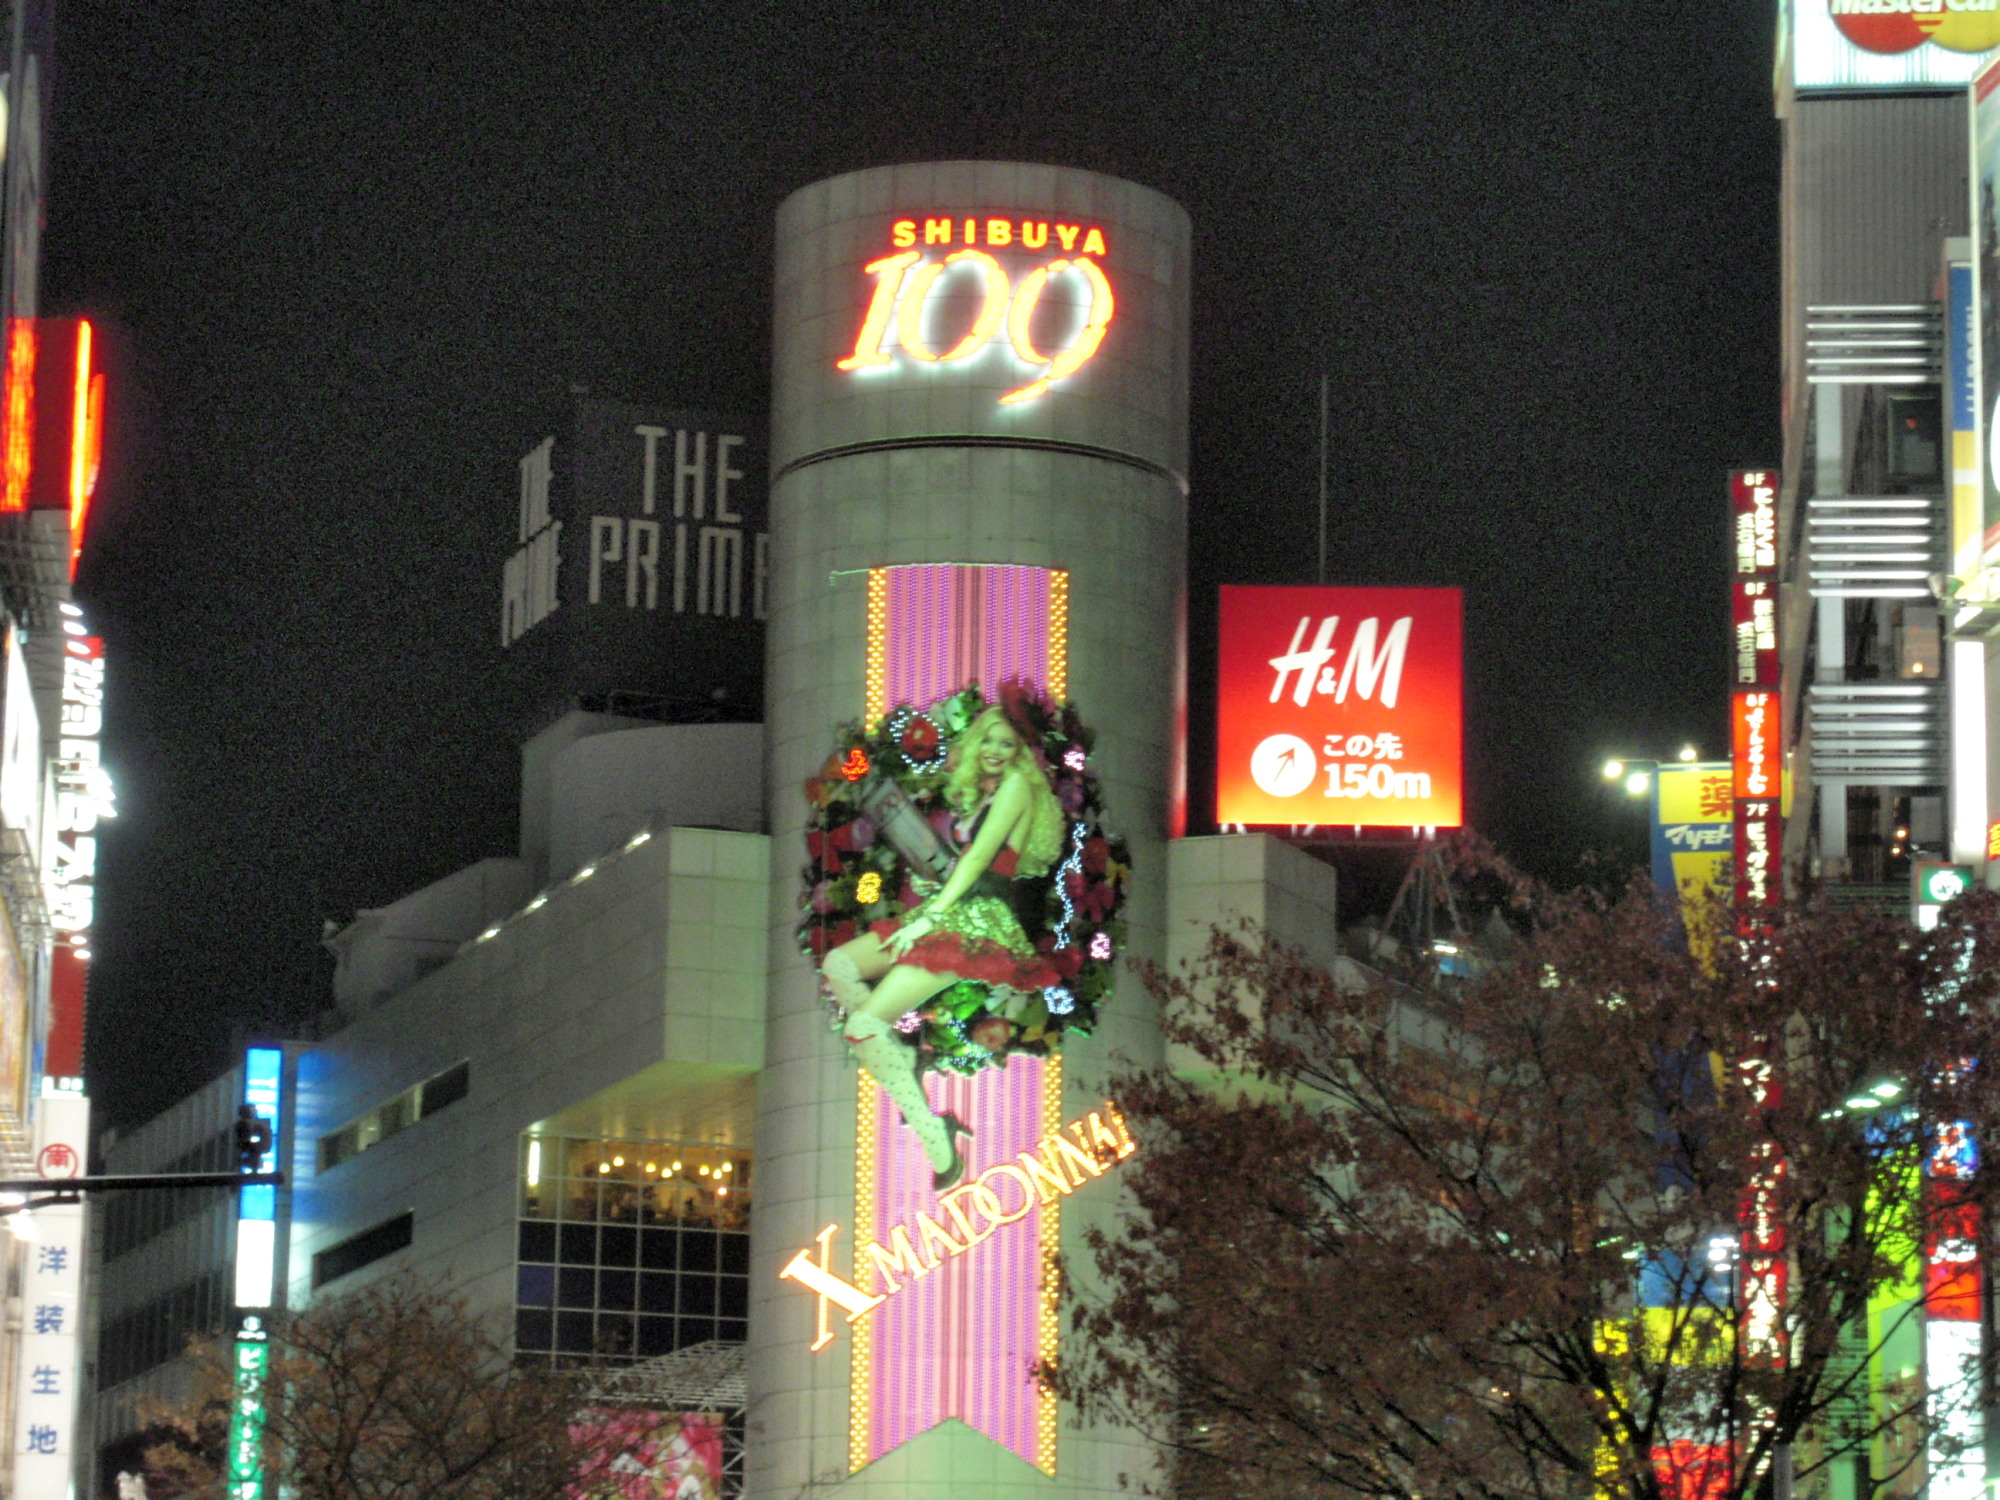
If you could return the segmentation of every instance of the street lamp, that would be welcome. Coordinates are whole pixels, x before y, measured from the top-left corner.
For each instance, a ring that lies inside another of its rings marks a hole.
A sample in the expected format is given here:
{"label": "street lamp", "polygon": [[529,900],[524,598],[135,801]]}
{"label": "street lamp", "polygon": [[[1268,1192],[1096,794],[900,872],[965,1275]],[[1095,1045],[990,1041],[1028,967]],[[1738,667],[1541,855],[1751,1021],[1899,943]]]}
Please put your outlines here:
{"label": "street lamp", "polygon": [[[1654,778],[1663,764],[1655,759],[1614,757],[1603,763],[1602,773],[1606,781],[1620,783],[1626,795],[1637,798],[1645,796],[1651,791]],[[1685,765],[1695,763],[1700,756],[1697,748],[1689,743],[1678,752],[1677,760]]]}

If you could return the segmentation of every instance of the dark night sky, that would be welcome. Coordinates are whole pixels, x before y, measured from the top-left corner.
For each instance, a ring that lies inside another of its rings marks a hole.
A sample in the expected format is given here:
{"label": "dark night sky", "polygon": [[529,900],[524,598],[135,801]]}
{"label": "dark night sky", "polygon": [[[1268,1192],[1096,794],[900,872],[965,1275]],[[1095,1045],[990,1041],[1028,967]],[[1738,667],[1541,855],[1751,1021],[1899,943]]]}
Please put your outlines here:
{"label": "dark night sky", "polygon": [[827,174],[894,161],[962,157],[1040,159],[1122,174],[1176,196],[1195,220],[1192,548],[1198,609],[1219,581],[1307,581],[1313,544],[1318,372],[1332,375],[1336,579],[1467,588],[1471,819],[1512,855],[1551,875],[1637,826],[1604,798],[1594,767],[1609,748],[1666,754],[1690,737],[1719,754],[1725,715],[1723,470],[1777,459],[1777,149],[1768,0],[1671,7],[1577,4],[731,5],[92,5],[70,0],[57,39],[43,307],[108,315],[126,332],[106,499],[79,584],[111,659],[108,743],[122,814],[103,850],[89,1071],[101,1112],[120,1126],[144,1119],[221,1066],[242,1026],[282,1029],[321,1007],[330,970],[319,927],[514,844],[517,754],[494,705],[496,594],[519,453],[569,387],[718,408],[765,406],[772,211],[786,192]]}

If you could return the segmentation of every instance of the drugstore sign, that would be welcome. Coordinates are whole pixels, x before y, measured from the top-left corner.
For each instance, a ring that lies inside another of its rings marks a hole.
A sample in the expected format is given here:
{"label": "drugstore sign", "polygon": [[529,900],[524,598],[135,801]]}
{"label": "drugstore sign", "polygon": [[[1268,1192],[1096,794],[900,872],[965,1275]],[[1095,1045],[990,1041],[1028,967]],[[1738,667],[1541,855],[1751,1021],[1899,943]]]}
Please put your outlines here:
{"label": "drugstore sign", "polygon": [[1096,357],[1113,320],[1117,300],[1103,264],[1110,250],[1103,230],[1093,224],[1014,216],[945,214],[896,219],[890,227],[890,252],[862,266],[869,285],[853,345],[835,364],[847,373],[962,365],[994,350],[1004,350],[1017,364],[1023,379],[997,399],[1002,406],[1033,401]]}

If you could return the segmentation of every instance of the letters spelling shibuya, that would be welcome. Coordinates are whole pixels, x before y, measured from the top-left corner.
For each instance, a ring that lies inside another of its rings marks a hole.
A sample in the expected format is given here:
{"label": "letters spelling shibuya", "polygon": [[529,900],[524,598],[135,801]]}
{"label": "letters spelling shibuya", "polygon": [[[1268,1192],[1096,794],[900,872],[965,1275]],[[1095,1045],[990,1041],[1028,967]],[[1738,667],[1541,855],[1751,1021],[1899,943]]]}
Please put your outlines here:
{"label": "letters spelling shibuya", "polygon": [[[1061,1131],[1053,1131],[1013,1161],[990,1166],[976,1179],[941,1196],[939,1217],[919,1210],[911,1223],[899,1224],[880,1242],[856,1247],[854,1282],[830,1270],[830,1242],[840,1225],[830,1224],[817,1235],[818,1253],[801,1249],[779,1273],[819,1295],[818,1329],[812,1352],[825,1347],[834,1338],[828,1324],[829,1303],[841,1306],[852,1324],[948,1259],[968,1253],[1000,1229],[1025,1219],[1037,1204],[1052,1204],[1138,1150],[1115,1106],[1108,1101]],[[880,1294],[867,1289],[878,1277],[886,1290]]]}
{"label": "letters spelling shibuya", "polygon": [[[835,363],[842,372],[861,372],[908,362],[920,367],[965,362],[991,346],[1002,332],[1020,364],[1038,375],[999,397],[1001,406],[1030,401],[1082,367],[1097,353],[1116,307],[1112,286],[1099,263],[1109,251],[1101,228],[1043,220],[950,215],[896,220],[890,237],[899,252],[868,262],[862,270],[876,282],[851,351]],[[977,312],[953,341],[939,335],[932,310],[942,289],[952,282],[976,288]],[[1063,284],[1082,291],[1083,317],[1064,319],[1051,288]],[[1014,276],[991,251],[999,249],[1013,259],[1022,251],[1059,251]],[[934,245],[942,258],[928,258]]]}

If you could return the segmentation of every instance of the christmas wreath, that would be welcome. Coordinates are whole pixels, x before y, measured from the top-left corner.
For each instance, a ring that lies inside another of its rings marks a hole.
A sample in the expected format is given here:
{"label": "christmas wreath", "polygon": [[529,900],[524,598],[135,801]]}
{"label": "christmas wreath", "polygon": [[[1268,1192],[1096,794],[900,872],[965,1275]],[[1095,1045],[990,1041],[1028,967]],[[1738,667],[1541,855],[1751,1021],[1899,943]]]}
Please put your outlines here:
{"label": "christmas wreath", "polygon": [[[1090,1034],[1114,978],[1114,960],[1125,933],[1117,914],[1131,870],[1126,845],[1103,831],[1100,787],[1089,761],[1094,738],[1067,701],[1057,705],[1035,689],[1006,684],[1000,694],[1007,713],[1043,765],[1068,824],[1061,856],[1049,873],[1041,931],[1028,934],[1063,980],[1032,994],[961,979],[896,1023],[919,1052],[921,1066],[970,1075],[1017,1052],[1047,1057],[1068,1033]],[[811,811],[798,933],[801,951],[815,963],[880,920],[896,916],[919,901],[912,877],[911,861],[877,823],[886,801],[915,812],[950,846],[951,814],[942,793],[951,743],[990,703],[975,685],[925,710],[899,706],[873,725],[843,725],[831,756],[804,787]]]}

